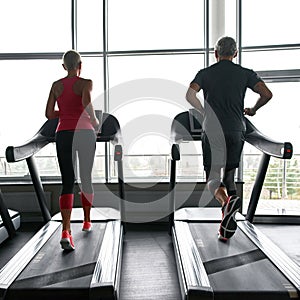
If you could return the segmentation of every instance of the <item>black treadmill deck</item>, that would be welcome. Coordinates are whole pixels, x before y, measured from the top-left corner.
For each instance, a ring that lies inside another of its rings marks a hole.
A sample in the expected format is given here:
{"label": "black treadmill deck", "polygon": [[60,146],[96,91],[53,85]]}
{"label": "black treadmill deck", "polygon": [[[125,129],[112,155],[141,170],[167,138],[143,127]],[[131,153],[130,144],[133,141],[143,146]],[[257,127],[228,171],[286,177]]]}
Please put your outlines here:
{"label": "black treadmill deck", "polygon": [[238,293],[245,299],[255,297],[255,299],[264,299],[268,295],[274,299],[290,299],[289,293],[291,284],[285,277],[273,264],[260,249],[257,248],[245,235],[242,231],[238,228],[233,238],[229,240],[225,243],[218,240],[217,235],[219,224],[215,223],[192,223],[188,225],[201,257],[211,285],[213,289],[215,299],[233,299],[234,295]]}
{"label": "black treadmill deck", "polygon": [[116,299],[118,294],[120,274],[120,264],[122,252],[122,226],[120,220],[102,221],[92,221],[93,227],[92,232],[82,232],[82,222],[72,222],[71,226],[75,247],[75,251],[66,251],[62,249],[60,245],[61,233],[61,223],[56,221],[49,221],[0,271],[0,299],[20,299],[66,299],[66,297],[72,299]]}
{"label": "black treadmill deck", "polygon": [[[280,251],[271,243],[264,248],[259,246],[260,232],[254,232],[255,240],[249,237],[247,230],[256,230],[242,220],[238,222],[239,226],[234,236],[226,242],[219,241],[217,237],[220,221],[219,208],[186,209],[175,213],[175,221],[172,233],[180,283],[182,292],[182,299],[197,299],[201,297],[205,299],[247,299],[284,299],[299,298],[299,274],[295,274],[295,281],[291,281],[281,269],[282,262],[287,262],[287,268],[289,262],[284,255],[278,257],[282,261],[275,265],[274,258],[269,255],[270,250],[274,252]],[[291,271],[299,272],[300,268],[291,261]],[[187,221],[190,216],[192,221]],[[198,223],[196,217],[198,213]]]}
{"label": "black treadmill deck", "polygon": [[20,299],[26,297],[33,299],[46,299],[50,297],[57,299],[63,298],[67,296],[84,299],[88,299],[89,288],[99,253],[104,234],[106,223],[93,223],[93,231],[87,233],[81,231],[82,224],[72,224],[72,233],[76,249],[73,251],[63,251],[60,246],[61,230],[61,225],[42,248],[25,268],[18,278],[14,282],[9,289],[6,295],[7,299]]}

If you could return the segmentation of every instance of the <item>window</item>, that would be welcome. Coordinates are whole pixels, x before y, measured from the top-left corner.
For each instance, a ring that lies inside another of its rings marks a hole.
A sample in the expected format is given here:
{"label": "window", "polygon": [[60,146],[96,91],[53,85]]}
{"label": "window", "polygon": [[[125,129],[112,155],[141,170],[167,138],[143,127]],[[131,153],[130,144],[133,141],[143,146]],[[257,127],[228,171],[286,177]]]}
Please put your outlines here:
{"label": "window", "polygon": [[60,77],[65,75],[60,61],[56,60],[1,60],[0,63],[1,72],[0,77],[1,83],[4,88],[2,89],[0,117],[0,128],[2,144],[0,145],[2,154],[5,146],[19,144],[32,137],[38,130],[46,120],[45,115],[45,108],[52,82]]}
{"label": "window", "polygon": [[[300,145],[299,141],[300,131],[300,123],[298,115],[298,110],[293,108],[298,105],[295,102],[295,96],[300,93],[300,82],[285,82],[283,83],[267,83],[268,86],[273,94],[273,98],[264,107],[260,108],[255,116],[249,118],[255,125],[260,130],[265,134],[279,141],[292,142],[293,144],[295,153],[300,153]],[[258,98],[257,94],[250,92],[246,94],[245,104],[248,107],[252,107]]]}
{"label": "window", "polygon": [[[19,163],[11,164],[8,168],[4,155],[6,147],[11,145],[15,146],[23,144],[27,140],[32,138],[46,120],[45,115],[45,108],[51,86],[54,81],[61,77],[66,76],[59,60],[9,60],[5,61],[0,61],[1,73],[1,81],[5,88],[2,92],[2,98],[5,99],[2,103],[2,108],[0,112],[0,137],[2,142],[0,146],[3,175],[14,175],[19,176],[27,174],[27,166],[23,163]],[[83,63],[82,76],[88,78],[93,78],[94,83],[92,96],[95,108],[104,110],[99,100],[103,89],[102,58],[83,58]],[[50,145],[37,154],[39,157],[46,157],[47,162],[48,170],[42,166],[40,173],[43,177],[59,173],[58,166],[55,159],[56,153]],[[26,76],[19,77],[15,70],[26,70]],[[40,158],[41,164],[43,164],[42,158]],[[18,86],[16,89],[16,82]]]}
{"label": "window", "polygon": [[243,52],[242,55],[242,66],[248,67],[257,71],[264,70],[281,70],[296,69],[300,69],[300,61],[295,58],[300,56],[300,50],[292,49],[286,49],[284,50],[278,50],[258,51],[260,50],[255,51]]}
{"label": "window", "polygon": [[[187,107],[184,99],[186,88],[198,70],[204,66],[204,51],[199,49],[204,47],[204,1],[187,0],[143,2],[131,0],[125,1],[106,1],[108,14],[103,19],[103,1],[91,0],[87,6],[84,0],[62,1],[55,0],[48,4],[33,0],[23,1],[13,0],[0,6],[4,16],[0,21],[2,28],[10,28],[1,32],[2,43],[0,49],[1,81],[6,87],[3,96],[6,101],[1,112],[1,175],[26,176],[28,171],[24,162],[7,166],[4,153],[7,146],[19,144],[32,137],[46,120],[44,116],[45,105],[52,82],[65,75],[61,65],[61,54],[74,46],[82,54],[83,60],[82,77],[94,79],[93,100],[95,108],[104,110],[108,108],[111,113],[116,115],[124,125],[134,123],[136,118],[148,116],[151,110],[151,102],[159,103],[160,113],[156,109],[151,113],[166,121],[165,127],[166,133],[154,132],[141,136],[130,145],[128,156],[142,155],[146,144],[150,161],[147,168],[157,164],[161,157],[155,163],[151,155],[166,157],[169,147],[168,142],[169,128],[173,117]],[[142,80],[146,78],[155,78],[173,84],[167,95],[142,94],[143,111],[134,109],[127,103],[122,102],[122,97],[114,97],[114,88],[133,80]],[[37,154],[37,160],[42,176],[55,176],[59,174],[54,145],[50,145]],[[104,147],[98,146],[94,176],[104,176]],[[106,39],[109,46],[108,58],[103,57],[103,22],[108,19],[108,29]],[[18,84],[18,89],[15,88],[13,79],[16,70],[26,70],[26,74]],[[38,80],[33,97],[24,95],[34,80]],[[164,146],[162,152],[157,152],[150,146],[157,142]],[[104,89],[109,90],[109,99],[107,105],[104,104]],[[105,59],[107,59],[108,73],[103,68]],[[10,122],[12,113],[14,118],[23,122]],[[114,51],[124,51],[116,56]],[[15,26],[16,20],[23,26]],[[114,164],[110,158],[111,170]],[[43,158],[47,158],[47,163],[42,162]],[[14,18],[10,12],[14,8]],[[10,123],[9,132],[5,130]],[[150,51],[149,55],[145,55],[145,51]],[[163,51],[157,55],[156,50]],[[193,28],[198,32],[195,36]],[[33,122],[25,122],[30,118]]]}
{"label": "window", "polygon": [[[199,69],[203,68],[204,62],[203,55],[199,54],[193,54],[191,55],[174,55],[132,56],[110,57],[109,62],[110,83],[109,98],[110,111],[118,118],[122,129],[126,165],[125,175],[127,180],[141,178],[151,177],[153,180],[163,178],[168,181],[169,175],[169,169],[168,160],[171,147],[170,142],[170,131],[173,118],[179,113],[190,108],[185,99],[185,94],[190,81],[194,78]],[[190,169],[182,172],[191,172]]]}
{"label": "window", "polygon": [[0,53],[45,52],[62,52],[71,47],[71,31],[70,20],[71,14],[70,5],[70,1],[53,0],[51,1],[25,0],[11,0],[9,1],[1,1],[0,6],[1,15],[0,22],[1,31],[0,34],[1,41],[0,48]]}
{"label": "window", "polygon": [[[242,29],[241,36],[242,46],[241,61],[243,66],[259,71],[264,75],[268,85],[273,93],[273,99],[251,119],[257,128],[270,137],[276,140],[293,143],[294,153],[291,160],[271,159],[258,206],[258,213],[267,214],[299,214],[299,203],[291,200],[300,199],[298,182],[300,178],[298,174],[299,156],[299,147],[298,143],[299,129],[298,118],[296,113],[298,105],[295,95],[299,94],[300,66],[296,58],[299,54],[299,40],[296,36],[295,30],[299,25],[299,19],[296,12],[300,4],[298,0],[289,0],[285,2],[268,0],[256,1],[241,1],[242,9],[241,21]],[[244,199],[249,199],[260,157],[260,153],[250,146],[246,145],[244,149],[244,166],[243,171],[245,184],[244,189]],[[254,104],[258,97],[249,91],[246,97],[246,107]]]}
{"label": "window", "polygon": [[166,0],[162,1],[158,0],[147,1],[131,0],[122,1],[108,0],[108,21],[109,51],[168,49],[178,49],[203,48],[204,44],[204,0]]}
{"label": "window", "polygon": [[271,0],[252,0],[250,1],[242,1],[242,43],[243,47],[249,46],[268,45],[291,44],[299,43],[296,30],[300,26],[300,22],[298,12],[300,8],[300,2],[297,0],[275,1]]}
{"label": "window", "polygon": [[[276,75],[282,82],[269,83],[275,98],[252,119],[257,127],[274,139],[286,139],[294,144],[295,161],[291,161],[291,166],[296,166],[300,149],[298,144],[299,128],[297,112],[298,102],[294,96],[299,94],[299,82],[290,82],[285,72],[293,71],[293,80],[300,80],[298,59],[300,48],[298,39],[294,29],[299,27],[298,9],[300,4],[298,0],[277,1],[267,0],[235,1],[203,0],[167,0],[163,1],[113,0],[78,0],[66,1],[54,0],[50,3],[34,0],[13,0],[0,2],[2,15],[0,22],[1,27],[0,64],[1,72],[0,79],[3,86],[0,116],[0,174],[7,176],[26,176],[28,172],[25,162],[7,165],[4,152],[7,146],[22,143],[36,132],[45,120],[44,111],[51,83],[65,74],[61,66],[61,54],[74,46],[82,55],[83,61],[82,77],[93,79],[93,104],[96,109],[106,110],[118,118],[123,134],[125,159],[124,170],[126,178],[133,181],[147,179],[154,182],[169,179],[168,157],[170,150],[169,132],[174,115],[191,108],[185,100],[186,89],[198,70],[215,62],[212,50],[217,39],[223,35],[233,36],[241,42],[239,55],[243,66],[259,71],[276,71]],[[201,148],[199,143],[181,145],[182,159],[178,165],[179,179],[203,180]],[[113,161],[112,148],[106,154],[104,144],[98,144],[93,178],[101,181],[106,175],[110,181],[116,179],[115,165]],[[55,147],[50,145],[37,154],[37,160],[42,176],[59,176]],[[252,184],[246,168],[257,167],[258,153],[245,147],[245,178]],[[288,186],[288,198],[298,198],[298,186],[292,191]],[[253,104],[257,96],[248,91],[246,103]],[[297,173],[288,166],[273,169],[286,169],[288,174]],[[105,174],[105,162],[109,163],[110,174]],[[241,3],[242,13],[239,17],[237,3]],[[34,85],[34,94],[28,94]],[[15,84],[21,74],[17,89]],[[272,197],[279,197],[273,190]],[[104,49],[103,38],[108,47]],[[205,2],[210,6],[206,11]],[[205,24],[209,20],[207,29]]]}
{"label": "window", "polygon": [[[293,156],[291,160],[283,160],[272,158],[270,162],[268,172],[266,176],[257,212],[277,214],[298,214],[299,206],[294,202],[288,201],[300,198],[299,192],[300,188],[299,184],[300,180],[299,164],[300,162],[300,145],[299,141],[300,127],[297,109],[293,109],[298,105],[295,101],[295,95],[299,94],[300,90],[300,82],[284,82],[282,83],[269,83],[267,84],[273,93],[273,97],[268,104],[260,109],[254,117],[249,117],[250,121],[263,133],[276,141],[285,142],[291,142],[293,146]],[[244,199],[249,200],[259,163],[261,154],[257,149],[246,143],[244,149]],[[257,100],[257,94],[248,91],[245,101],[247,107],[251,107]]]}
{"label": "window", "polygon": [[103,52],[103,8],[102,1],[96,0],[89,0],[88,3],[84,0],[77,0],[77,47],[79,52]]}

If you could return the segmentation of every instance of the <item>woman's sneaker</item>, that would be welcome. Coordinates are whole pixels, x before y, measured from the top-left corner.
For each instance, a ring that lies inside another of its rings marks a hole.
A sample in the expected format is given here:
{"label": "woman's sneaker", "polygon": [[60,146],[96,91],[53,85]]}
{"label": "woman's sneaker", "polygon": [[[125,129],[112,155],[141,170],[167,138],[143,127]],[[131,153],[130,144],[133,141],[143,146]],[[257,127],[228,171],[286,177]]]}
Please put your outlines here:
{"label": "woman's sneaker", "polygon": [[84,231],[88,232],[92,230],[92,224],[93,223],[89,222],[84,221],[83,224],[82,231]]}
{"label": "woman's sneaker", "polygon": [[235,196],[229,196],[226,201],[222,208],[222,219],[219,230],[218,237],[221,241],[226,241],[233,236],[236,230],[237,226],[236,219],[235,221],[235,216],[236,212],[240,209],[241,205],[241,200],[238,196],[234,195]]}
{"label": "woman's sneaker", "polygon": [[62,249],[67,250],[74,250],[75,248],[73,241],[72,235],[68,232],[70,231],[64,230],[62,233],[62,237],[60,241],[60,242]]}

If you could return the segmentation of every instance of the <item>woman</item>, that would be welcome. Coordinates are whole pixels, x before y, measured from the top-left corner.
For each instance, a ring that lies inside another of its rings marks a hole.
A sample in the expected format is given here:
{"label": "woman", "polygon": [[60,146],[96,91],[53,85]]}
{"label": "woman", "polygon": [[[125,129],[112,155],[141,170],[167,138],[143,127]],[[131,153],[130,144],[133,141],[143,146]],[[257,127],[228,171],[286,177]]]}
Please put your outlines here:
{"label": "woman", "polygon": [[[94,196],[91,175],[94,159],[96,144],[96,139],[95,130],[99,128],[99,123],[95,115],[91,100],[92,81],[79,77],[81,72],[81,58],[79,53],[71,49],[63,55],[63,67],[67,72],[67,76],[54,82],[52,85],[47,103],[45,116],[49,119],[59,118],[59,122],[56,131],[56,146],[58,159],[62,180],[62,189],[59,201],[60,209],[62,217],[62,230],[61,247],[66,250],[73,250],[75,249],[71,233],[71,226],[70,221],[74,198],[73,192],[75,179],[74,168],[75,157],[76,151],[78,155],[80,174],[82,187],[80,196],[84,212],[83,231],[90,231],[92,227],[90,217],[90,212]],[[54,109],[57,102],[58,110]]]}

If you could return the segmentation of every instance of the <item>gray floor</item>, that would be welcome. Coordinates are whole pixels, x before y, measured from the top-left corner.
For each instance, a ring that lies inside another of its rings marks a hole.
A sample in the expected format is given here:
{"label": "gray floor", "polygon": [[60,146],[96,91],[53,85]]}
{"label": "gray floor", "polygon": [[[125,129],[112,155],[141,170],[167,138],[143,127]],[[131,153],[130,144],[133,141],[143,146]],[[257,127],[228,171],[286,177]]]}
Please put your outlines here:
{"label": "gray floor", "polygon": [[41,223],[21,223],[21,226],[16,233],[16,236],[12,239],[8,239],[3,242],[0,246],[0,269],[29,241],[29,239],[44,225]]}
{"label": "gray floor", "polygon": [[255,224],[255,226],[269,238],[275,244],[300,266],[300,225],[287,225],[265,224]]}
{"label": "gray floor", "polygon": [[180,300],[180,292],[176,266],[171,238],[168,234],[166,230],[130,230],[125,234],[124,243],[120,289],[120,300],[169,300]]}

